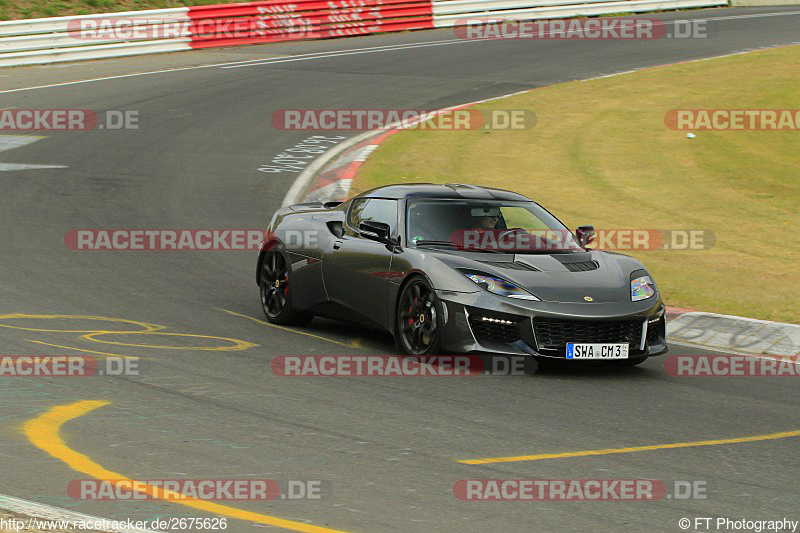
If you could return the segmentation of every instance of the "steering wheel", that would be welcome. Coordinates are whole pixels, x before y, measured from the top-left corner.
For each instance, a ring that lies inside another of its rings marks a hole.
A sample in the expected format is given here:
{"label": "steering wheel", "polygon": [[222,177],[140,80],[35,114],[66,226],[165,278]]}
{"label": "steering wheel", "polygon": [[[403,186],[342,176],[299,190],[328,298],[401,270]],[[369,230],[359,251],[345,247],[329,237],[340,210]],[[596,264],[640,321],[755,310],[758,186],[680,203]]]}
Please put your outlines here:
{"label": "steering wheel", "polygon": [[498,240],[503,238],[505,235],[519,232],[528,233],[526,232],[528,231],[523,228],[518,227],[514,228],[508,229],[501,231],[498,235]]}

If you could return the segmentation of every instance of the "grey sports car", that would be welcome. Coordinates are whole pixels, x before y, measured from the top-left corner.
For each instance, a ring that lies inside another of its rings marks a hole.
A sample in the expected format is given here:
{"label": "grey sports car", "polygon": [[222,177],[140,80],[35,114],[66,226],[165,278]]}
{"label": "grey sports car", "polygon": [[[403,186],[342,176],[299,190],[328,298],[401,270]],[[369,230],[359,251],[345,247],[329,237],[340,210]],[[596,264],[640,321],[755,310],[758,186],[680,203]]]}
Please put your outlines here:
{"label": "grey sports car", "polygon": [[623,364],[637,364],[667,350],[665,308],[653,278],[641,262],[626,255],[588,249],[595,232],[593,226],[581,226],[573,233],[538,203],[514,192],[461,184],[405,184],[380,187],[343,202],[297,204],[279,209],[273,216],[257,263],[257,280],[264,312],[271,323],[304,325],[316,315],[358,322],[392,332],[397,347],[405,354],[421,356],[446,352],[515,355],[573,360],[619,360]]}

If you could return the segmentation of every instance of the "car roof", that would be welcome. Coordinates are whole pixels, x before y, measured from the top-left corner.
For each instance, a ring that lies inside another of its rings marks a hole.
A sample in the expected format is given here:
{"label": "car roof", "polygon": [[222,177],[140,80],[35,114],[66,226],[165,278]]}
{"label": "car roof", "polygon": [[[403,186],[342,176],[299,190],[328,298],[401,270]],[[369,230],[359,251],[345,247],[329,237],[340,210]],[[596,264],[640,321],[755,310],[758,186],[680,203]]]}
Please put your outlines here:
{"label": "car roof", "polygon": [[379,187],[365,192],[356,197],[401,199],[408,198],[439,198],[462,199],[504,200],[513,201],[531,201],[530,199],[520,194],[500,189],[484,187],[467,184],[456,184],[408,183],[410,184],[396,184]]}

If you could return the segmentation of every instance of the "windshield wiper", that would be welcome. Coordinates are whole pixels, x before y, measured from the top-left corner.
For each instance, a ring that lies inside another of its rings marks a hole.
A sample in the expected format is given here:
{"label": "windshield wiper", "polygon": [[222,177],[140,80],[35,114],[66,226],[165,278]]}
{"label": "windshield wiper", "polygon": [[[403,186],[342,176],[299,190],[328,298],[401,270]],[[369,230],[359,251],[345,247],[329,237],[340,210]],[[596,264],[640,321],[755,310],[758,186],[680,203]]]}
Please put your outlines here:
{"label": "windshield wiper", "polygon": [[418,240],[416,241],[411,241],[416,245],[445,245],[453,247],[456,245],[451,241],[437,240]]}

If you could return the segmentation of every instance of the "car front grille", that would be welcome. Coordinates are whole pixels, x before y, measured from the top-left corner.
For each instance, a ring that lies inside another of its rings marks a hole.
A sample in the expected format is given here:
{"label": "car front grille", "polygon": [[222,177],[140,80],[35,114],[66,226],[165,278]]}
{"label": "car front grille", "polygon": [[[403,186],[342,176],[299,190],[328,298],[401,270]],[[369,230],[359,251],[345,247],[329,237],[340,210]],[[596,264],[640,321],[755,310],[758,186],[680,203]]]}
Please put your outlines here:
{"label": "car front grille", "polygon": [[567,343],[628,343],[631,350],[638,350],[641,340],[643,324],[641,320],[615,321],[586,321],[535,319],[533,323],[535,337],[539,350],[556,350],[560,352],[565,352]]}
{"label": "car front grille", "polygon": [[479,343],[491,342],[505,344],[511,343],[520,339],[520,332],[519,323],[516,321],[486,316],[470,315],[469,322],[476,339]]}

